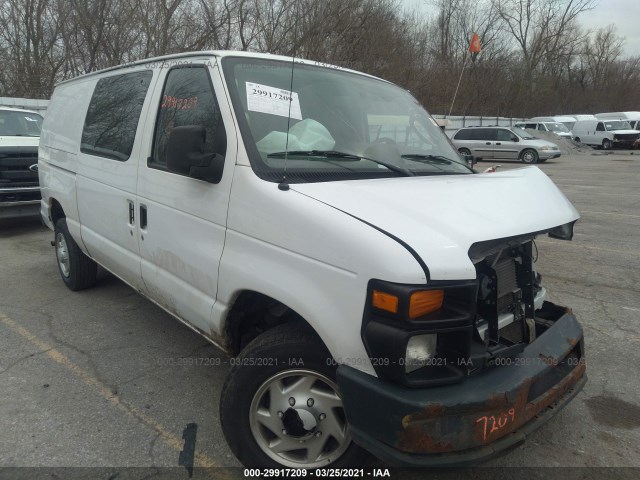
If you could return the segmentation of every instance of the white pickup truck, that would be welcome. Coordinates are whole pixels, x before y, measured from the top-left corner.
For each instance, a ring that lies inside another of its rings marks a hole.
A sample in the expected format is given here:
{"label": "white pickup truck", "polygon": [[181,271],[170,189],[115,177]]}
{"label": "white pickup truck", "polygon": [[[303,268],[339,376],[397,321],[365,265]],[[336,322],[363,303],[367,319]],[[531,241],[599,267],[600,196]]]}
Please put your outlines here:
{"label": "white pickup truck", "polygon": [[219,405],[222,428],[232,450],[246,466],[307,468],[363,465],[366,451],[399,465],[462,465],[485,459],[520,442],[572,399],[586,382],[582,328],[569,309],[549,303],[535,267],[535,238],[542,234],[570,241],[579,214],[548,177],[535,166],[483,175],[468,167],[428,113],[406,90],[381,79],[330,65],[270,55],[218,51],[189,53],[147,60],[82,76],[57,85],[44,122],[39,153],[43,219],[54,232],[55,253],[63,282],[74,291],[95,285],[97,263],[234,357]]}

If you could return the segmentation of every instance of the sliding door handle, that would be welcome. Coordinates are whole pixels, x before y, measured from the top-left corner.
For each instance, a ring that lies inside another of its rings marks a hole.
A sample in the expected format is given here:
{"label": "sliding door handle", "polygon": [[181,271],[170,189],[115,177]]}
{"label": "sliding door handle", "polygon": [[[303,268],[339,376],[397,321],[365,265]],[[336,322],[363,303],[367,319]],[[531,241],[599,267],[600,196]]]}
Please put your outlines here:
{"label": "sliding door handle", "polygon": [[135,224],[135,211],[134,202],[130,200],[127,200],[128,206],[128,208],[129,226],[134,226]]}
{"label": "sliding door handle", "polygon": [[147,209],[146,205],[141,204],[140,207],[140,228],[142,229],[146,229],[147,227]]}

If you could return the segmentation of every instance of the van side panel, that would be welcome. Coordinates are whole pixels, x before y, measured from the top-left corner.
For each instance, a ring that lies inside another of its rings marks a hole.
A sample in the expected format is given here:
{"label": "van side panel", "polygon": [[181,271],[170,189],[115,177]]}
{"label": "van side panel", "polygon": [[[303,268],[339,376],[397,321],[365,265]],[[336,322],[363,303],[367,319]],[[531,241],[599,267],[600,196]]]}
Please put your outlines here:
{"label": "van side panel", "polygon": [[[80,140],[85,117],[96,80],[96,78],[67,83],[59,86],[55,90],[50,101],[44,121],[41,136],[40,146],[42,146],[76,155],[79,151]],[[50,160],[60,167],[70,171],[76,172],[76,158],[71,159],[65,156],[59,156]]]}
{"label": "van side panel", "polygon": [[49,228],[54,229],[51,214],[51,209],[54,201],[60,204],[64,212],[70,233],[83,252],[88,253],[86,247],[82,241],[80,227],[80,218],[77,206],[76,189],[76,174],[78,167],[77,156],[82,128],[87,107],[91,97],[93,81],[83,80],[58,86],[53,93],[43,124],[39,148],[39,176],[42,194],[41,209],[41,216]]}
{"label": "van side panel", "polygon": [[[138,290],[143,290],[143,281],[141,277],[139,247],[139,208],[136,197],[137,174],[139,161],[146,161],[146,152],[141,154],[142,135],[145,115],[150,105],[150,94],[159,73],[155,69],[151,74],[148,88],[137,124],[137,129],[130,156],[127,160],[122,161],[91,153],[79,152],[77,165],[77,198],[82,238],[91,257],[100,264]],[[150,72],[144,68],[113,72],[109,75],[95,77],[85,83],[86,87],[93,91],[100,80],[112,76],[134,74],[141,71]],[[81,115],[84,119],[87,114],[88,103]],[[81,137],[83,129],[80,125],[78,135]],[[108,117],[106,121],[115,121]],[[80,144],[81,138],[76,142]]]}
{"label": "van side panel", "polygon": [[[372,227],[332,207],[292,190],[284,192],[278,189],[277,184],[260,180],[250,168],[237,165],[235,171],[230,207],[227,236],[220,266],[218,296],[214,311],[214,335],[224,332],[225,313],[242,290],[252,290],[268,296],[286,305],[304,318],[319,335],[335,359],[346,361],[368,358],[360,336],[368,282],[373,278],[383,278],[387,281],[418,284],[427,283],[425,273],[411,253],[396,241]],[[374,375],[372,366],[363,362],[353,366]]]}

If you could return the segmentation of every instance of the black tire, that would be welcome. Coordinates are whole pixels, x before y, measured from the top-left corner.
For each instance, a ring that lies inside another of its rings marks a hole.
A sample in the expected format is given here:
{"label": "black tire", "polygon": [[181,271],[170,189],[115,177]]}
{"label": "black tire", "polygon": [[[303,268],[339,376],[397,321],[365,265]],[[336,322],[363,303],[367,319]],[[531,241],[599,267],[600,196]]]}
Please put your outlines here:
{"label": "black tire", "polygon": [[458,150],[460,154],[465,155],[471,156],[471,151],[469,149],[465,148],[460,148]]}
{"label": "black tire", "polygon": [[97,264],[82,252],[79,247],[70,234],[66,222],[66,218],[59,218],[55,224],[54,233],[54,238],[56,257],[59,271],[63,281],[68,288],[74,291],[85,289],[91,287],[96,283],[97,271]]}
{"label": "black tire", "polygon": [[602,147],[604,150],[608,150],[612,149],[613,144],[612,144],[611,140],[605,138],[602,143]]}
{"label": "black tire", "polygon": [[531,149],[524,149],[520,155],[520,159],[523,163],[528,164],[534,164],[538,163],[539,158],[538,154],[535,150]]}
{"label": "black tire", "polygon": [[579,137],[575,137],[574,140],[576,142],[581,143],[581,141]]}
{"label": "black tire", "polygon": [[[310,382],[310,387],[300,387],[301,395],[295,381],[287,384],[292,391],[280,396],[281,389],[273,391],[265,385],[274,385],[280,375],[282,382],[296,379],[296,373],[312,372],[335,383],[336,367],[331,356],[315,333],[305,325],[289,323],[274,327],[250,342],[235,361],[222,389],[220,404],[220,416],[222,429],[230,448],[243,465],[250,468],[315,468],[320,465],[324,467],[361,467],[368,463],[369,454],[351,441],[343,409],[335,406],[336,399],[342,405],[339,397],[329,384],[310,376],[300,375]],[[296,446],[280,453],[270,451],[269,441],[273,442],[292,443]],[[341,444],[327,429],[332,426],[340,425],[345,439]],[[306,459],[314,449],[322,448],[314,462]],[[329,386],[331,401],[318,394]],[[291,405],[292,396],[285,405],[282,399],[290,395],[301,397]],[[328,404],[327,414],[321,414],[324,402],[335,402]],[[313,394],[316,398],[311,409],[307,407]],[[303,425],[301,419],[314,427],[306,431],[307,423]],[[270,427],[263,425],[264,420]],[[296,434],[290,433],[297,429]],[[291,408],[297,405],[301,408]]]}

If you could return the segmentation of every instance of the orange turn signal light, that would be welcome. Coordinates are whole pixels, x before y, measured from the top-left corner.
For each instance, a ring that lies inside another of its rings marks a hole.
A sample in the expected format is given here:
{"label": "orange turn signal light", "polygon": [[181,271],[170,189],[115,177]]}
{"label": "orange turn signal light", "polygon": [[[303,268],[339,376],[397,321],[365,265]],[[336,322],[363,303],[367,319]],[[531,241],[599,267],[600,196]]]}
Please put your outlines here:
{"label": "orange turn signal light", "polygon": [[399,300],[397,296],[391,294],[376,290],[373,291],[372,305],[377,308],[383,310],[393,313],[398,313],[398,308]]}
{"label": "orange turn signal light", "polygon": [[415,319],[432,312],[436,311],[442,307],[444,298],[444,290],[427,290],[415,292],[410,296],[409,312],[409,316],[411,319]]}

